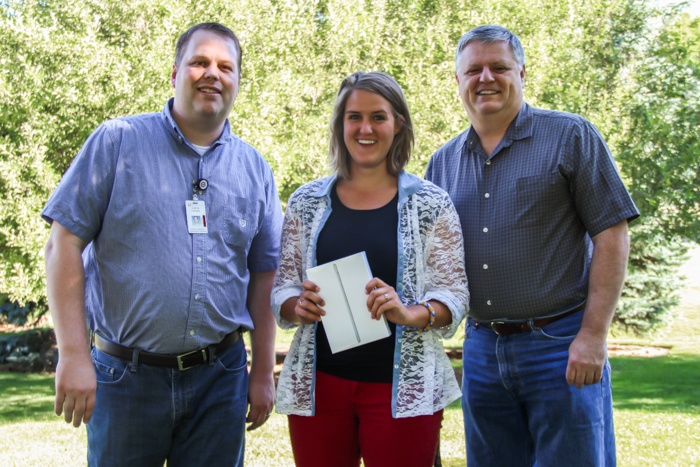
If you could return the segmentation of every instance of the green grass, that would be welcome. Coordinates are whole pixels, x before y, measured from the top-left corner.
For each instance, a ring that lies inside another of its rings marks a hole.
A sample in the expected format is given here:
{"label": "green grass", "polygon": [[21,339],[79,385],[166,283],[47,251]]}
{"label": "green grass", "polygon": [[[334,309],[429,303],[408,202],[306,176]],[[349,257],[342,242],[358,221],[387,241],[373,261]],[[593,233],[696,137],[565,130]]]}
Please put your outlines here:
{"label": "green grass", "polygon": [[[648,338],[620,335],[610,337],[613,342],[669,346],[673,349],[668,356],[659,358],[611,357],[618,463],[622,467],[700,467],[700,249],[695,249],[692,260],[685,268],[685,274],[690,279],[675,321],[655,336]],[[75,430],[53,414],[53,376],[0,373],[0,457],[0,467],[27,467],[84,466],[86,457],[86,437],[84,429]],[[286,417],[274,413],[264,426],[247,437],[246,466],[257,467],[293,466]],[[443,466],[454,467],[466,465],[463,436],[463,419],[458,401],[445,410],[441,440]],[[277,346],[290,345],[292,333],[278,331]],[[460,347],[459,338],[455,338],[445,346]]]}
{"label": "green grass", "polygon": [[[54,421],[53,409],[54,405],[54,377],[49,375],[21,374],[0,372],[0,413],[0,427],[5,425],[41,421]],[[0,465],[4,465],[1,461]]]}

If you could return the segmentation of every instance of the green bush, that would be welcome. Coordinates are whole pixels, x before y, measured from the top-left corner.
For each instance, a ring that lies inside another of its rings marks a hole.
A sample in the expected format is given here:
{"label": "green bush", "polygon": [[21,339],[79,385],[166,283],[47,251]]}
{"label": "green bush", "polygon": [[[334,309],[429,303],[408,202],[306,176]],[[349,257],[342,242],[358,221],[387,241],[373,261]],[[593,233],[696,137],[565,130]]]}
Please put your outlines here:
{"label": "green bush", "polygon": [[[88,134],[102,121],[124,115],[160,110],[172,91],[169,78],[177,35],[193,24],[214,19],[232,27],[240,37],[244,51],[241,92],[231,117],[233,131],[259,149],[273,167],[283,203],[298,186],[326,173],[327,123],[341,78],[357,70],[381,70],[393,75],[403,87],[414,118],[417,146],[409,170],[421,175],[434,150],[468,126],[454,80],[454,49],[461,34],[482,23],[499,23],[519,33],[527,53],[526,100],[536,106],[580,113],[595,123],[609,142],[631,192],[642,211],[643,221],[633,224],[633,254],[630,277],[617,320],[643,330],[666,320],[677,285],[674,261],[660,245],[681,253],[683,240],[698,241],[698,159],[698,37],[698,23],[669,9],[658,12],[639,0],[584,0],[572,3],[555,0],[368,0],[360,3],[337,0],[199,0],[123,0],[0,1],[0,292],[21,303],[42,302],[45,292],[43,247],[49,230],[38,214]],[[664,263],[667,267],[653,269],[650,265]]]}

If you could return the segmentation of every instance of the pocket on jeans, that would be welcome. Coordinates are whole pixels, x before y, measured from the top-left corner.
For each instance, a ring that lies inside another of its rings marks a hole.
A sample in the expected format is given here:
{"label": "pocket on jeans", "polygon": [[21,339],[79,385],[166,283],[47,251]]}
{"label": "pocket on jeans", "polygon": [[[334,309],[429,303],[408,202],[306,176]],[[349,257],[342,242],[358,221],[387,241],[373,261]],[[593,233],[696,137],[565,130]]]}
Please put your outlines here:
{"label": "pocket on jeans", "polygon": [[107,355],[93,348],[92,357],[98,385],[111,385],[119,383],[123,378],[128,367],[129,362]]}
{"label": "pocket on jeans", "polygon": [[[563,326],[556,327],[556,323],[551,323],[542,327],[538,330],[536,332],[542,337],[549,340],[564,341],[573,341],[578,333],[578,329],[572,330],[570,326],[561,327]],[[572,334],[570,333],[575,332]]]}
{"label": "pocket on jeans", "polygon": [[240,349],[238,345],[242,345],[242,339],[230,348],[225,350],[221,355],[217,356],[217,365],[226,372],[231,373],[241,372],[247,368],[247,356],[245,351]]}

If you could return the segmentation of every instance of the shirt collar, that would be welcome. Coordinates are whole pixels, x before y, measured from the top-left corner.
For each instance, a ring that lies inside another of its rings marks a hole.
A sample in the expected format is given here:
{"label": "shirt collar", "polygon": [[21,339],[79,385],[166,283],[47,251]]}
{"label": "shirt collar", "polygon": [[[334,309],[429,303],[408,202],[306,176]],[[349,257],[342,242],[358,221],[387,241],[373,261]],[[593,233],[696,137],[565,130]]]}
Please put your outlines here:
{"label": "shirt collar", "polygon": [[[532,135],[533,119],[533,114],[532,107],[523,102],[520,110],[513,121],[509,126],[504,136],[504,146],[510,145],[511,141],[524,139]],[[458,136],[458,148],[462,149],[465,144],[475,143],[480,140],[472,124],[467,130]]]}
{"label": "shirt collar", "polygon": [[[420,190],[422,186],[421,181],[419,178],[402,170],[398,178],[398,191],[400,203],[406,198]],[[314,197],[318,198],[323,197],[330,197],[331,188],[338,178],[338,175],[334,175],[323,180],[318,190],[314,193]]]}
{"label": "shirt collar", "polygon": [[[168,130],[174,138],[181,142],[184,140],[189,142],[179,128],[179,127],[172,115],[172,108],[174,104],[174,98],[170,98],[165,105],[162,114],[163,121]],[[228,142],[233,138],[230,129],[230,125],[228,119],[226,119],[221,136],[211,145],[224,144]]]}

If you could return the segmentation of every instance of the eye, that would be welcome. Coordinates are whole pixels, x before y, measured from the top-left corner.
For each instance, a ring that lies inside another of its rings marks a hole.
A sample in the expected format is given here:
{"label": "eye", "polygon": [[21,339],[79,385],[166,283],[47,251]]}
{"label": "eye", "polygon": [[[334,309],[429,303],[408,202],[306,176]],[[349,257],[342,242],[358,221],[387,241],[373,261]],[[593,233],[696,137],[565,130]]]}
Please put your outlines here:
{"label": "eye", "polygon": [[383,115],[376,115],[375,118],[375,120],[379,121],[383,121],[387,120],[387,117]]}

